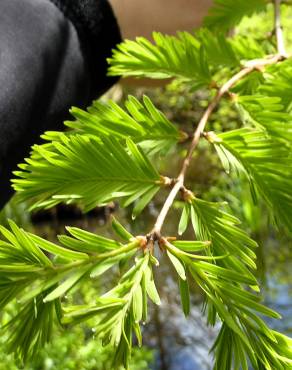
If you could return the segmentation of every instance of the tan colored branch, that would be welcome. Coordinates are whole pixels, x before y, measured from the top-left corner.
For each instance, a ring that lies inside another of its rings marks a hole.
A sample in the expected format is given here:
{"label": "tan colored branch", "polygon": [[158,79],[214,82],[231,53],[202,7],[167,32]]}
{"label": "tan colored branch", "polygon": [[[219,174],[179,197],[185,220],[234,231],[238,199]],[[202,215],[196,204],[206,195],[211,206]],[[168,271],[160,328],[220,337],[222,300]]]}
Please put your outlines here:
{"label": "tan colored branch", "polygon": [[287,57],[287,54],[285,48],[284,38],[283,31],[281,23],[281,10],[280,8],[281,4],[281,0],[274,0],[274,13],[275,31],[277,43],[277,46],[278,54],[282,55],[283,57]]}
{"label": "tan colored branch", "polygon": [[191,162],[194,151],[198,144],[210,117],[218,105],[224,95],[229,92],[232,87],[244,77],[256,70],[260,70],[269,65],[275,64],[287,58],[287,54],[285,49],[284,38],[281,22],[281,12],[280,10],[281,0],[274,0],[274,12],[275,30],[277,41],[277,48],[278,52],[276,55],[263,59],[248,61],[243,68],[226,82],[218,91],[216,95],[207,108],[198,124],[194,134],[193,139],[189,148],[187,155],[184,160],[180,173],[175,182],[175,184],[166,200],[156,221],[154,228],[148,236],[152,241],[160,238],[161,230],[167,215],[179,191],[184,188],[185,176]]}
{"label": "tan colored branch", "polygon": [[276,54],[278,55],[271,56],[265,59],[254,60],[247,62],[245,66],[225,83],[218,91],[216,95],[207,108],[198,124],[186,157],[183,162],[182,168],[179,175],[176,180],[175,184],[165,202],[157,219],[154,227],[150,234],[152,240],[159,239],[161,234],[161,230],[167,215],[177,195],[182,188],[184,188],[184,184],[185,176],[191,161],[194,151],[196,148],[204,131],[205,127],[208,122],[210,117],[224,95],[238,82],[244,77],[256,70],[261,70],[266,66],[278,63],[286,58],[281,54]]}

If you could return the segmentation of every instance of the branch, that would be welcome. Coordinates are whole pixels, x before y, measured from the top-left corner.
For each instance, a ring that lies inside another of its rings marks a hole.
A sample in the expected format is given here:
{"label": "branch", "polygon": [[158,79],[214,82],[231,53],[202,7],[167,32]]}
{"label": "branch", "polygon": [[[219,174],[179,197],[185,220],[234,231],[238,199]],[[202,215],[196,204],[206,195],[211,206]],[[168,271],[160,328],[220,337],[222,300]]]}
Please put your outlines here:
{"label": "branch", "polygon": [[45,275],[49,272],[53,271],[59,273],[75,269],[80,266],[92,263],[96,263],[101,260],[105,260],[105,259],[114,257],[131,251],[138,248],[140,249],[144,249],[146,245],[147,241],[145,237],[141,236],[137,236],[128,244],[124,245],[117,249],[115,249],[105,253],[89,255],[88,259],[81,260],[66,264],[57,266],[53,265],[46,268],[42,271],[40,271],[40,275]]}
{"label": "branch", "polygon": [[194,151],[196,148],[204,131],[205,127],[208,122],[210,117],[221,100],[224,95],[239,81],[244,77],[256,70],[261,70],[266,66],[278,63],[286,58],[286,56],[278,53],[277,55],[271,56],[265,59],[253,60],[247,62],[243,68],[226,82],[219,90],[205,111],[197,126],[190,146],[186,157],[183,162],[182,168],[179,175],[175,181],[175,184],[165,202],[157,219],[153,229],[147,237],[152,241],[159,240],[161,236],[161,230],[167,215],[176,197],[180,190],[184,190],[184,184],[185,176],[191,161]]}
{"label": "branch", "polygon": [[175,185],[172,189],[167,198],[156,221],[155,225],[150,235],[153,235],[153,239],[155,242],[155,240],[160,238],[161,229],[164,223],[166,217],[178,193],[183,186],[184,184],[184,176],[180,175],[177,179],[177,181]]}
{"label": "branch", "polygon": [[281,4],[281,0],[274,0],[274,15],[275,31],[277,43],[277,46],[278,54],[284,56],[282,57],[287,57],[287,54],[285,48],[284,38],[283,31],[281,23],[281,10],[280,8]]}
{"label": "branch", "polygon": [[152,242],[160,238],[161,230],[167,215],[179,191],[184,189],[184,184],[185,176],[190,164],[194,151],[198,144],[210,117],[221,100],[224,95],[239,81],[244,77],[256,70],[262,70],[265,66],[277,63],[287,58],[287,54],[285,49],[283,32],[281,24],[281,12],[280,10],[281,0],[274,0],[275,16],[275,30],[277,41],[277,48],[278,52],[276,55],[266,58],[266,59],[252,60],[246,63],[244,67],[236,74],[227,81],[218,91],[216,95],[207,108],[198,124],[198,125],[194,133],[193,139],[189,148],[187,155],[184,160],[181,171],[175,182],[175,184],[165,202],[157,219],[153,229],[148,236]]}

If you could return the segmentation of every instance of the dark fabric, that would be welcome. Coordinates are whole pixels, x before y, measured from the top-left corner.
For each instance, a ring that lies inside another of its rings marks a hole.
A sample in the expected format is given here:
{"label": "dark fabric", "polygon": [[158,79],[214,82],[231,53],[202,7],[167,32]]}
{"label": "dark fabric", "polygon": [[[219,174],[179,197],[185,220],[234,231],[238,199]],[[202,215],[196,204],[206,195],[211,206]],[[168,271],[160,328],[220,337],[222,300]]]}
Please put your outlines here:
{"label": "dark fabric", "polygon": [[[93,2],[80,0],[79,12],[75,10],[78,2],[73,0],[61,2],[67,7],[60,9],[49,0],[0,0],[0,208],[4,205],[13,193],[10,184],[11,173],[16,167],[29,153],[30,146],[39,141],[40,134],[46,130],[62,130],[63,126],[62,122],[68,118],[68,111],[72,105],[85,107],[112,84],[113,80],[106,77],[106,58],[116,43],[121,40],[115,19],[108,5],[102,0],[94,0],[97,13],[91,13]],[[90,19],[93,14],[99,17]],[[68,4],[75,4],[73,9]],[[112,34],[108,34],[112,28]]]}
{"label": "dark fabric", "polygon": [[118,25],[111,8],[107,0],[51,0],[75,26],[77,30],[81,43],[82,50],[88,61],[93,83],[93,93],[99,93],[108,89],[116,80],[116,78],[106,77],[108,65],[106,60],[111,54],[113,47],[121,41],[121,37]]}

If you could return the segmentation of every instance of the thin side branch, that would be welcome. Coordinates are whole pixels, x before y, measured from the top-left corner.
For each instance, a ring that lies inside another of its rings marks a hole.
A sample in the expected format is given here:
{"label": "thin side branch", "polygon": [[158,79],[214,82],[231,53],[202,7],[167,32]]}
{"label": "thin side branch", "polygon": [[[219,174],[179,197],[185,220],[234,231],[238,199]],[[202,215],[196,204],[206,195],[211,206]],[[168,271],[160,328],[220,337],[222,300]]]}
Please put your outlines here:
{"label": "thin side branch", "polygon": [[169,194],[158,217],[154,227],[151,233],[152,234],[157,236],[158,238],[160,235],[162,226],[169,211],[177,195],[184,184],[184,176],[180,175],[178,178],[176,183]]}
{"label": "thin side branch", "polygon": [[277,54],[266,59],[252,60],[246,63],[246,65],[236,74],[225,83],[218,91],[216,95],[207,108],[198,124],[186,157],[183,162],[182,168],[179,175],[174,183],[175,183],[165,202],[157,219],[154,227],[150,234],[152,240],[160,238],[161,230],[167,215],[179,191],[184,188],[184,184],[185,176],[191,162],[194,151],[198,144],[210,117],[224,95],[229,92],[232,87],[245,76],[256,70],[262,70],[265,66],[277,63],[287,58],[287,54],[285,49],[284,38],[281,22],[281,0],[274,0],[274,15],[275,31],[277,42]]}
{"label": "thin side branch", "polygon": [[238,82],[244,77],[256,70],[261,70],[266,66],[278,63],[279,62],[286,58],[281,53],[273,56],[263,59],[249,61],[243,68],[226,82],[218,91],[216,95],[205,111],[196,128],[193,138],[186,157],[183,162],[182,168],[174,186],[169,194],[157,219],[154,227],[150,234],[155,237],[153,238],[158,240],[161,234],[161,230],[167,215],[179,191],[184,188],[184,184],[185,176],[191,162],[194,151],[196,148],[204,131],[205,127],[208,122],[210,117],[218,105],[223,96]]}
{"label": "thin side branch", "polygon": [[283,31],[281,23],[281,10],[280,8],[281,4],[281,0],[274,0],[274,15],[275,31],[277,43],[277,47],[278,53],[284,57],[287,57],[287,54],[285,48],[284,38]]}

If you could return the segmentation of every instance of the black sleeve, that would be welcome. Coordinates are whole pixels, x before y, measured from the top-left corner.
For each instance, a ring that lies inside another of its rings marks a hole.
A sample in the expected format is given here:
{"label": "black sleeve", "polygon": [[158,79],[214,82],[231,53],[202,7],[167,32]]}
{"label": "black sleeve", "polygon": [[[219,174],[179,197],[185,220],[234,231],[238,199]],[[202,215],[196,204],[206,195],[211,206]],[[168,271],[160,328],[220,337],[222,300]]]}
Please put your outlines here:
{"label": "black sleeve", "polygon": [[119,29],[115,18],[110,6],[106,0],[0,0],[0,208],[4,205],[13,193],[10,184],[11,173],[16,167],[29,153],[31,145],[38,142],[40,134],[46,130],[61,130],[63,121],[68,118],[68,110],[73,105],[84,107],[110,87],[116,81],[106,76],[107,65],[106,58],[111,55],[111,51],[121,40]]}

